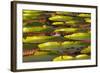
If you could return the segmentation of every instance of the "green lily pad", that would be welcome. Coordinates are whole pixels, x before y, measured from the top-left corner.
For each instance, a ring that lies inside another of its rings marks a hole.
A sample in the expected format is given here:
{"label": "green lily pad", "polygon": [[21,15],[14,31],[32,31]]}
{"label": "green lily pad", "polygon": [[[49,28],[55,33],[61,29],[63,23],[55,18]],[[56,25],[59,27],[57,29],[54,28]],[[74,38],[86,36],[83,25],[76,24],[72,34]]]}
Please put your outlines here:
{"label": "green lily pad", "polygon": [[74,33],[71,35],[69,35],[63,36],[68,39],[79,40],[87,40],[91,39],[91,34],[89,33]]}
{"label": "green lily pad", "polygon": [[23,10],[24,15],[25,13],[32,14],[38,13],[42,13],[44,11],[34,10]]}
{"label": "green lily pad", "polygon": [[37,46],[41,49],[39,50],[56,50],[60,48],[61,46],[61,44],[57,42],[48,42],[40,44]]}
{"label": "green lily pad", "polygon": [[53,32],[66,32],[67,33],[74,32],[78,31],[78,28],[61,28],[57,29]]}
{"label": "green lily pad", "polygon": [[82,17],[91,17],[91,14],[85,13],[81,13],[77,16]]}
{"label": "green lily pad", "polygon": [[37,19],[37,17],[23,17],[23,20],[32,20]]}
{"label": "green lily pad", "polygon": [[47,40],[53,37],[49,36],[29,36],[31,37],[26,37],[26,39],[23,39],[23,42],[26,43],[41,43],[49,41]]}
{"label": "green lily pad", "polygon": [[34,27],[38,26],[39,27],[45,25],[49,25],[47,23],[43,23],[37,22],[33,22],[31,23],[27,23],[23,26],[26,27]]}
{"label": "green lily pad", "polygon": [[69,12],[61,11],[57,11],[56,14],[61,15],[73,16],[77,16],[79,14],[74,12]]}
{"label": "green lily pad", "polygon": [[79,55],[78,55],[74,58],[78,60],[85,59],[90,59],[90,56],[86,54],[81,54]]}
{"label": "green lily pad", "polygon": [[54,58],[53,61],[62,61],[73,60],[75,58],[73,56],[63,55],[64,56],[59,56]]}
{"label": "green lily pad", "polygon": [[34,56],[42,55],[46,56],[44,55],[48,55],[49,52],[41,51],[36,51],[34,54]]}
{"label": "green lily pad", "polygon": [[23,14],[23,17],[31,17],[38,16],[41,15],[37,13],[35,14],[30,14],[26,13],[28,14]]}
{"label": "green lily pad", "polygon": [[51,27],[24,27],[23,30],[24,33],[31,32],[52,32],[54,29]]}
{"label": "green lily pad", "polygon": [[62,47],[65,48],[71,48],[73,47],[76,48],[74,47],[78,48],[83,47],[89,45],[89,44],[77,41],[66,41],[62,43]]}
{"label": "green lily pad", "polygon": [[65,25],[64,22],[53,22],[52,25]]}
{"label": "green lily pad", "polygon": [[82,49],[81,52],[81,53],[88,54],[86,53],[91,53],[91,46],[89,46],[87,47]]}
{"label": "green lily pad", "polygon": [[49,42],[52,41],[50,42],[55,41],[64,41],[66,39],[64,37],[58,36],[31,36],[29,37],[23,38],[23,42],[26,43],[40,43]]}
{"label": "green lily pad", "polygon": [[85,18],[85,22],[90,23],[91,23],[91,18]]}
{"label": "green lily pad", "polygon": [[50,17],[49,20],[54,21],[64,21],[73,19],[73,17],[69,16],[65,16],[55,15],[57,16]]}

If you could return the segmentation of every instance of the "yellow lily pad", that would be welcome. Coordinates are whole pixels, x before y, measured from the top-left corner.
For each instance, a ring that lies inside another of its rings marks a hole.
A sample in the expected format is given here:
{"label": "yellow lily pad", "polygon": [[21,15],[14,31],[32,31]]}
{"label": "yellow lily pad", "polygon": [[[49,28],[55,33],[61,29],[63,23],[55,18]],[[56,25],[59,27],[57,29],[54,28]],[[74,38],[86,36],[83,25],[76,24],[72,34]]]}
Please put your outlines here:
{"label": "yellow lily pad", "polygon": [[73,60],[75,58],[73,56],[63,55],[64,56],[59,56],[53,59],[53,61],[64,61],[69,60]]}
{"label": "yellow lily pad", "polygon": [[81,59],[90,59],[90,56],[86,54],[82,54],[78,55],[74,58],[78,59],[76,60]]}
{"label": "yellow lily pad", "polygon": [[81,49],[81,53],[90,53],[91,51],[91,46],[87,46],[89,47],[83,49],[82,51]]}
{"label": "yellow lily pad", "polygon": [[56,42],[48,42],[40,44],[37,46],[41,49],[39,50],[55,50],[60,48],[61,47],[60,43]]}
{"label": "yellow lily pad", "polygon": [[44,55],[44,56],[48,54],[49,52],[40,51],[36,51],[34,54],[34,56],[40,55]]}

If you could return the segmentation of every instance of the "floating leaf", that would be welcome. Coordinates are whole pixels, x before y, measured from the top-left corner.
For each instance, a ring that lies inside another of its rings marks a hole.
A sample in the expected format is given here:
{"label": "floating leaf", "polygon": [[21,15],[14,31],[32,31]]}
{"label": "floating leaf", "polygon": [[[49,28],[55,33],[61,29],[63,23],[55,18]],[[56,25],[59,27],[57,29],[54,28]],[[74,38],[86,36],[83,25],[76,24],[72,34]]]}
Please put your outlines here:
{"label": "floating leaf", "polygon": [[61,28],[57,29],[53,32],[66,32],[67,33],[74,32],[78,31],[78,28]]}
{"label": "floating leaf", "polygon": [[64,21],[73,19],[73,17],[69,16],[65,16],[55,15],[57,16],[50,17],[49,20],[56,21]]}
{"label": "floating leaf", "polygon": [[35,26],[40,27],[44,25],[48,25],[46,23],[34,22],[30,23],[27,23],[23,26],[26,27],[37,27]]}
{"label": "floating leaf", "polygon": [[23,10],[23,13],[25,14],[28,13],[26,14],[31,14],[40,13],[44,11],[34,10]]}
{"label": "floating leaf", "polygon": [[31,37],[26,37],[26,39],[23,39],[23,42],[26,43],[38,43],[47,42],[49,38],[50,39],[52,37],[49,36],[29,36]]}
{"label": "floating leaf", "polygon": [[54,29],[51,27],[24,27],[23,30],[24,33],[31,32],[52,32]]}
{"label": "floating leaf", "polygon": [[73,60],[75,58],[73,56],[63,55],[61,56],[56,57],[52,60],[55,61],[64,61],[69,60]]}
{"label": "floating leaf", "polygon": [[77,16],[82,17],[91,17],[91,14],[83,13],[81,13]]}
{"label": "floating leaf", "polygon": [[40,51],[36,51],[34,54],[34,56],[39,55],[46,55],[50,53],[48,52]]}
{"label": "floating leaf", "polygon": [[89,44],[77,41],[66,41],[62,43],[62,47],[65,48],[69,48],[73,47],[76,48],[74,47],[78,48],[83,47],[88,45]]}
{"label": "floating leaf", "polygon": [[90,23],[91,23],[91,19],[89,18],[85,18],[85,22]]}
{"label": "floating leaf", "polygon": [[84,59],[90,59],[90,56],[86,54],[79,54],[81,55],[77,55],[75,58],[79,60]]}
{"label": "floating leaf", "polygon": [[77,13],[71,12],[61,11],[57,11],[56,14],[61,15],[73,16],[77,16],[79,14]]}
{"label": "floating leaf", "polygon": [[64,22],[53,22],[52,25],[65,25]]}
{"label": "floating leaf", "polygon": [[39,50],[56,50],[60,49],[61,45],[60,43],[56,42],[45,42],[47,43],[40,44],[37,46],[41,49]]}
{"label": "floating leaf", "polygon": [[91,46],[89,46],[81,50],[81,53],[85,53],[86,54],[91,52]]}
{"label": "floating leaf", "polygon": [[68,35],[64,36],[65,38],[77,40],[87,40],[91,39],[91,34],[89,33],[73,33],[72,35]]}

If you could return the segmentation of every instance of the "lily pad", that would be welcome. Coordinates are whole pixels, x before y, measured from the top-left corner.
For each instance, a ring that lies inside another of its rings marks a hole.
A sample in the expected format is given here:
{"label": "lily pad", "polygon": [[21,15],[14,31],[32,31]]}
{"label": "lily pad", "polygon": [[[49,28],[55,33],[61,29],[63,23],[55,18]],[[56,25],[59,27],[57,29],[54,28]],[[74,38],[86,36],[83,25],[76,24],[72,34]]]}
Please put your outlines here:
{"label": "lily pad", "polygon": [[43,23],[37,22],[33,22],[31,23],[27,23],[22,27],[40,27],[44,25],[49,25],[47,23]]}
{"label": "lily pad", "polygon": [[78,28],[59,28],[61,29],[57,29],[53,32],[66,32],[67,33],[74,32],[78,31]]}
{"label": "lily pad", "polygon": [[66,39],[64,37],[58,36],[29,36],[25,38],[23,38],[23,43],[42,43],[46,42],[59,41],[64,41]]}
{"label": "lily pad", "polygon": [[26,43],[40,43],[47,42],[49,38],[50,40],[51,36],[29,36],[31,37],[26,37],[26,39],[23,39],[23,42]]}
{"label": "lily pad", "polygon": [[75,41],[66,41],[62,43],[62,47],[65,48],[73,48],[71,47],[77,48],[84,47],[88,45],[89,44],[81,42]]}
{"label": "lily pad", "polygon": [[24,15],[26,13],[31,14],[40,13],[44,11],[34,10],[23,10]]}
{"label": "lily pad", "polygon": [[55,30],[51,27],[24,27],[23,30],[24,33],[31,32],[53,32]]}
{"label": "lily pad", "polygon": [[52,25],[65,25],[64,22],[53,22]]}
{"label": "lily pad", "polygon": [[91,17],[91,14],[85,13],[81,13],[77,16],[82,17]]}
{"label": "lily pad", "polygon": [[89,46],[81,50],[81,54],[82,53],[86,54],[91,52],[91,46]]}
{"label": "lily pad", "polygon": [[45,42],[47,43],[40,44],[37,46],[41,49],[39,50],[59,50],[61,46],[61,44],[57,42]]}
{"label": "lily pad", "polygon": [[49,52],[41,51],[36,51],[34,54],[34,56],[42,55],[46,56],[44,55],[48,55]]}
{"label": "lily pad", "polygon": [[77,60],[86,59],[90,59],[90,56],[86,54],[82,54],[78,55],[75,57]]}
{"label": "lily pad", "polygon": [[80,32],[82,33],[78,32],[80,33],[72,33],[74,34],[63,36],[68,39],[79,40],[87,40],[91,39],[91,34],[89,33],[84,33]]}
{"label": "lily pad", "polygon": [[50,17],[49,20],[54,21],[64,21],[73,19],[73,17],[69,16],[65,16],[55,15],[57,16]]}
{"label": "lily pad", "polygon": [[61,56],[56,57],[52,60],[55,61],[62,61],[73,60],[75,58],[73,56],[63,55]]}
{"label": "lily pad", "polygon": [[91,18],[85,18],[85,22],[90,23],[91,23]]}

